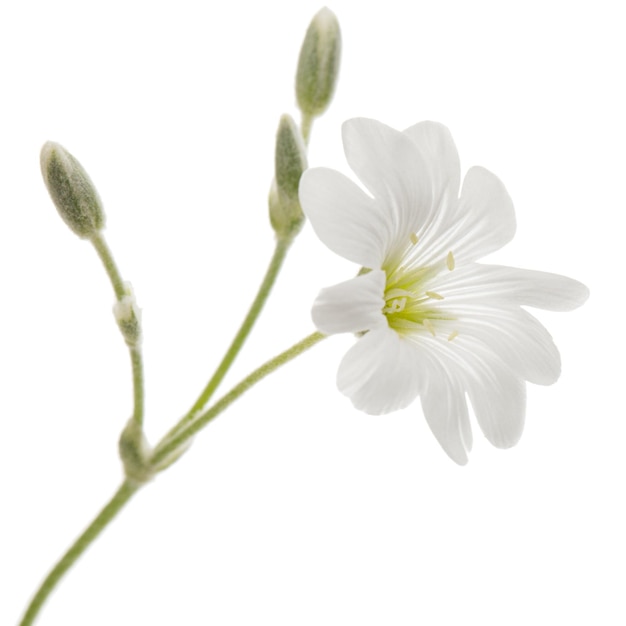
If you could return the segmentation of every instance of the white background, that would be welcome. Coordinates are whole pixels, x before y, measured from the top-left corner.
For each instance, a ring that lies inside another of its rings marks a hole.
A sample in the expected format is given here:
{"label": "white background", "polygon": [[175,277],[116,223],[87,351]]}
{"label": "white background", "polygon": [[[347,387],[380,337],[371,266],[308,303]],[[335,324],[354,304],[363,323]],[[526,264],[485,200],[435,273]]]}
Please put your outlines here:
{"label": "white background", "polygon": [[[349,335],[329,339],[246,395],[197,439],[186,458],[143,490],[64,580],[41,614],[41,626],[214,625],[337,626],[625,624],[624,476],[624,236],[625,114],[623,21],[620,2],[406,2],[360,3],[338,0],[331,6],[342,23],[344,48],[341,79],[332,109],[314,125],[309,163],[347,170],[340,142],[340,123],[353,116],[372,116],[400,129],[426,118],[442,121],[453,131],[464,169],[478,163],[503,179],[517,207],[518,235],[493,261],[571,275],[591,287],[591,300],[580,310],[566,314],[538,313],[562,351],[563,375],[553,388],[528,387],[527,429],[517,448],[495,451],[477,430],[469,466],[457,468],[439,448],[416,403],[404,411],[378,418],[361,414],[334,388],[336,365],[353,340]],[[131,410],[130,366],[111,314],[113,294],[93,250],[65,229],[41,183],[38,155],[44,140],[60,141],[80,159],[97,185],[109,215],[106,234],[125,278],[133,283],[144,314],[148,436],[154,442],[190,404],[204,384],[243,317],[274,247],[265,205],[273,168],[273,138],[280,113],[297,114],[292,87],[300,41],[318,2],[85,2],[24,0],[0,8],[0,381],[0,624],[13,624],[46,571],[117,487],[121,477],[115,441]],[[257,329],[225,382],[224,391],[256,366],[312,331],[309,308],[320,287],[353,277],[356,268],[327,251],[306,227],[295,244]]]}

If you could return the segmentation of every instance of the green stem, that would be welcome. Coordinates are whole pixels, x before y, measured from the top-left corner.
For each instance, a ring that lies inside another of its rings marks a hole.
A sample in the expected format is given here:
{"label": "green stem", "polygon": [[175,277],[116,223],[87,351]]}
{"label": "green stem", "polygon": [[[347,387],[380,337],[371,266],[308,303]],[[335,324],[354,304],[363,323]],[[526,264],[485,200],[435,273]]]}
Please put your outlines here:
{"label": "green stem", "polygon": [[133,420],[141,427],[143,423],[144,409],[144,385],[143,362],[141,348],[140,346],[136,346],[129,349],[131,358],[133,378],[133,389],[134,403]]}
{"label": "green stem", "polygon": [[166,436],[170,436],[192,421],[204,408],[223,379],[243,345],[254,325],[268,297],[283,263],[292,239],[278,239],[273,255],[263,280],[246,316],[232,342],[215,372],[190,410]]}
{"label": "green stem", "polygon": [[[187,441],[216,417],[245,392],[268,375],[321,341],[326,336],[321,333],[315,332],[255,370],[181,432],[173,437],[166,436],[158,445],[151,459],[152,466],[156,467],[184,447]],[[19,626],[31,626],[35,620],[48,597],[66,573],[91,544],[111,522],[139,489],[140,484],[126,480],[84,532],[78,538],[45,578],[32,599],[25,612]]]}
{"label": "green stem", "polygon": [[135,493],[139,486],[125,481],[107,504],[84,532],[80,536],[50,572],[41,585],[31,601],[21,621],[19,626],[30,626],[36,618],[47,598],[54,589],[66,572],[115,517]]}
{"label": "green stem", "polygon": [[96,250],[100,258],[111,281],[117,299],[121,300],[126,294],[124,283],[110,250],[101,232],[97,230],[90,239]]}
{"label": "green stem", "polygon": [[[116,299],[120,301],[129,294],[109,247],[103,235],[100,231],[96,231],[90,239],[98,254],[108,275],[115,293]],[[132,369],[134,402],[133,419],[139,426],[143,426],[144,406],[144,387],[143,362],[141,349],[138,344],[137,346],[129,346]]]}
{"label": "green stem", "polygon": [[156,447],[151,460],[153,467],[157,467],[184,447],[190,439],[216,417],[245,392],[276,369],[290,361],[316,344],[327,336],[319,332],[315,332],[256,369],[219,400],[209,409],[200,415],[189,424],[184,417],[176,428],[163,438]]}
{"label": "green stem", "polygon": [[308,146],[314,118],[313,116],[303,113],[301,119],[301,131],[304,142],[306,146]]}

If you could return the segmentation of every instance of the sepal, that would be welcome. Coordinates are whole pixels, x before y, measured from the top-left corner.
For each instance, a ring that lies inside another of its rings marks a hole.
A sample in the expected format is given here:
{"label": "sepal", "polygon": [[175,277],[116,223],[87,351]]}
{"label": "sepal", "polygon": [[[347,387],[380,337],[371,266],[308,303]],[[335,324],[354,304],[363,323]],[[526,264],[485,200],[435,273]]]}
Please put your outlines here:
{"label": "sepal", "polygon": [[309,117],[319,116],[326,110],[333,96],[338,78],[341,52],[341,33],[338,21],[334,13],[325,7],[315,15],[310,24],[304,39],[300,53],[296,77],[296,93],[298,105],[302,112]]}
{"label": "sepal", "polygon": [[94,185],[85,170],[75,157],[59,144],[52,142],[47,142],[42,148],[40,158],[41,169],[44,181],[50,195],[61,217],[72,231],[81,238],[89,238],[104,227],[105,221],[105,216],[99,196]]}
{"label": "sepal", "polygon": [[307,166],[306,149],[299,129],[292,118],[286,114],[281,117],[276,137],[275,160],[275,175],[269,195],[269,210],[271,223],[279,238],[286,238],[295,236],[301,228],[305,218],[300,204],[298,192],[300,179]]}

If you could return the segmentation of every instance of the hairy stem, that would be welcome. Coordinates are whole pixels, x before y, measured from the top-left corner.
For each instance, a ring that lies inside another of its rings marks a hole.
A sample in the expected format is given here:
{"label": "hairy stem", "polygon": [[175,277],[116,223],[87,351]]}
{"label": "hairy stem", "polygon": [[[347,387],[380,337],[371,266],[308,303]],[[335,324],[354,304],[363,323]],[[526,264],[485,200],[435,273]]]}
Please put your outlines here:
{"label": "hairy stem", "polygon": [[126,294],[124,282],[118,269],[111,252],[101,232],[97,231],[90,239],[96,250],[110,279],[117,299],[121,300]]}
{"label": "hairy stem", "polygon": [[292,239],[278,239],[273,255],[263,280],[246,316],[223,358],[215,372],[192,407],[168,434],[169,437],[190,423],[202,410],[206,405],[230,368],[252,329],[269,295],[284,261]]}
{"label": "hairy stem", "polygon": [[42,583],[30,603],[19,626],[29,626],[33,624],[45,601],[67,571],[116,516],[138,489],[138,485],[125,481],[106,505],[83,533],[78,538],[54,567]]}
{"label": "hairy stem", "polygon": [[310,136],[314,119],[315,118],[311,115],[303,113],[300,126],[303,139],[306,146],[308,146],[310,140]]}
{"label": "hairy stem", "polygon": [[[158,444],[150,460],[152,467],[157,470],[168,465],[168,459],[176,456],[177,451],[183,449],[189,440],[245,392],[280,367],[306,351],[326,337],[321,333],[315,332],[256,369],[212,406],[184,428],[179,430],[172,436],[168,435]],[[28,606],[19,626],[30,626],[35,620],[46,600],[65,574],[88,547],[112,521],[142,485],[126,480],[89,526],[78,538],[54,567],[42,583]]]}
{"label": "hairy stem", "polygon": [[144,384],[143,361],[142,354],[140,346],[130,348],[130,353],[132,366],[133,380],[133,393],[134,401],[133,420],[141,427],[143,423],[144,409]]}
{"label": "hairy stem", "polygon": [[[97,231],[90,239],[96,250],[110,279],[117,300],[121,301],[124,297],[128,295],[126,287],[109,247],[101,232]],[[143,359],[140,345],[129,347],[132,369],[134,405],[133,419],[139,426],[143,426],[144,408],[144,390]]]}
{"label": "hairy stem", "polygon": [[245,392],[275,370],[309,349],[327,336],[319,332],[315,332],[256,369],[219,400],[209,409],[190,422],[181,420],[175,429],[166,435],[156,447],[151,460],[153,466],[157,467],[178,451],[184,448],[192,437],[216,417]]}

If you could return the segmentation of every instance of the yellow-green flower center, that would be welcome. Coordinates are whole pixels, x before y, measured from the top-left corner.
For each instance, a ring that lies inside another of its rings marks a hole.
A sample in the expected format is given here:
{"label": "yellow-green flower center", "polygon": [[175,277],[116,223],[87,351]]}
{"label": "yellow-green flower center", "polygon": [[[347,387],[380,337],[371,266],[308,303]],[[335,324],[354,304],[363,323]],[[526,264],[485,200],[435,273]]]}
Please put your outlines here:
{"label": "yellow-green flower center", "polygon": [[[446,267],[450,272],[454,267],[454,257],[450,251],[445,261],[437,267],[414,267],[410,268],[400,265],[393,268],[383,267],[387,275],[387,282],[384,296],[385,306],[382,311],[386,315],[389,326],[401,334],[410,334],[426,331],[435,337],[441,321],[456,319],[436,305],[444,299],[444,295],[428,289],[431,279]],[[412,247],[417,244],[417,237],[413,233],[410,239]],[[451,340],[456,336],[454,332],[447,337]]]}

